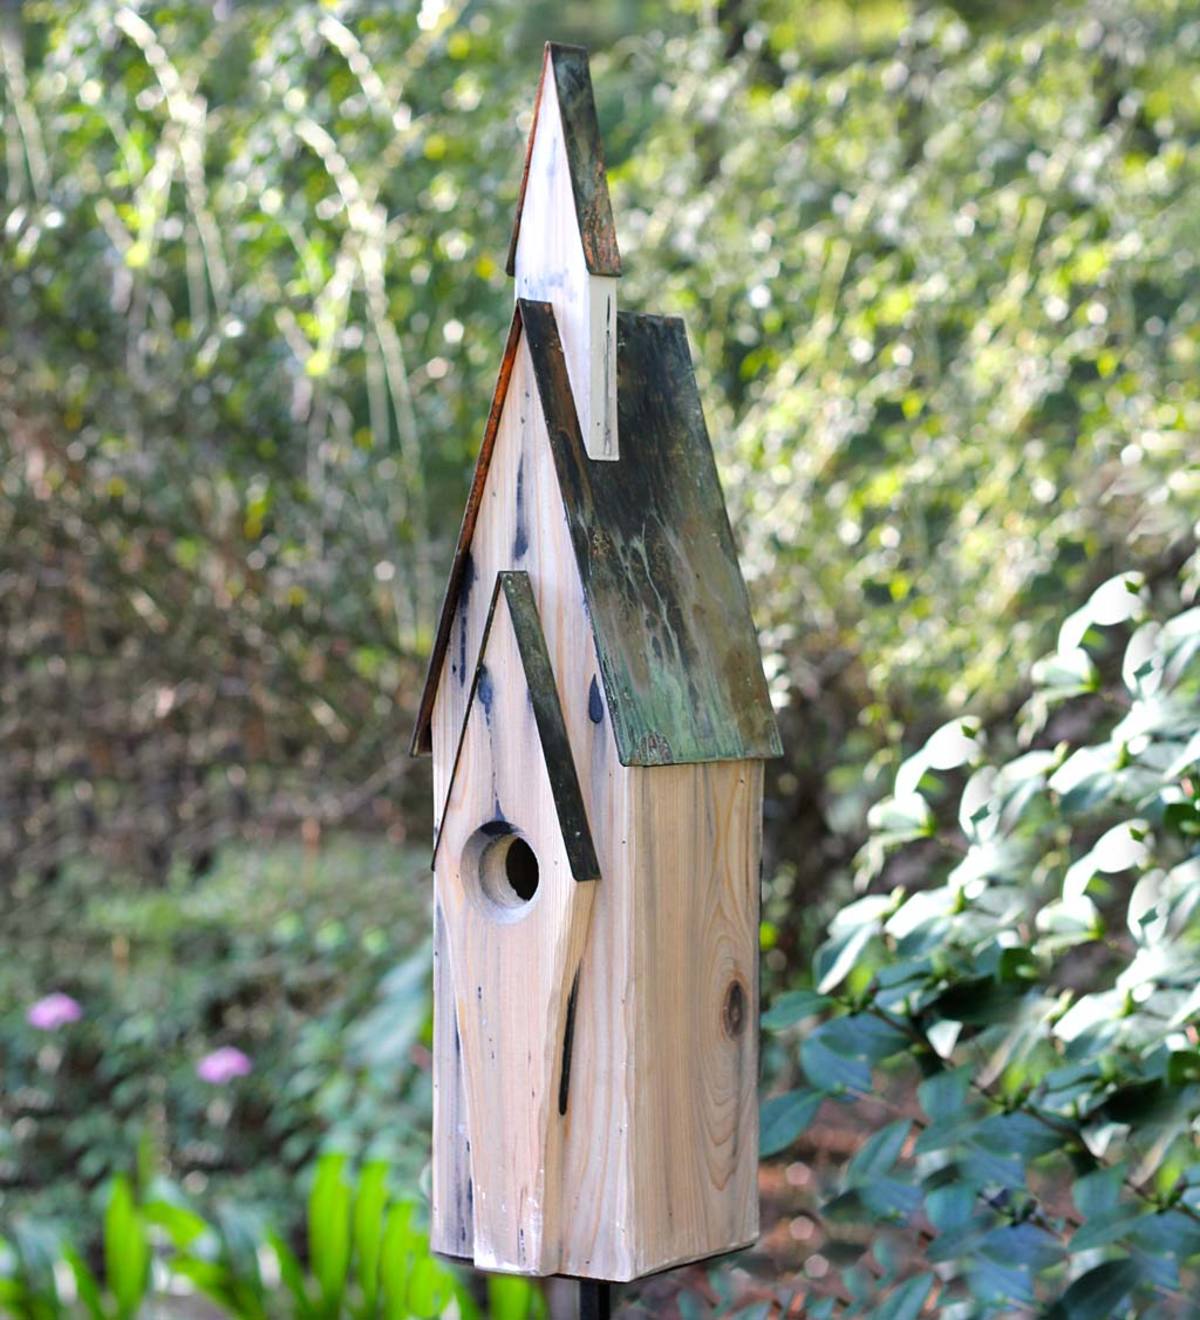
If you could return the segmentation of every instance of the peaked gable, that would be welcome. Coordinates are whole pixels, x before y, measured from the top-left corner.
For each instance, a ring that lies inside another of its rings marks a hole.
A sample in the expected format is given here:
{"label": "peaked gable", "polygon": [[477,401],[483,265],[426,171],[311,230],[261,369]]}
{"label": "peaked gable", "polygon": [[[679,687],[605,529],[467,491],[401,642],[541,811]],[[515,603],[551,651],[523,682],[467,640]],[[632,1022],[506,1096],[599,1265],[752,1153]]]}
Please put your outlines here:
{"label": "peaked gable", "polygon": [[[497,574],[455,758],[446,791],[447,804],[453,792],[473,707],[481,701],[489,715],[498,677],[487,668],[488,648],[502,595],[516,644],[555,805],[559,826],[573,878],[580,882],[599,879],[599,866],[542,627],[528,574],[522,571],[510,571]],[[444,808],[433,853],[435,863],[444,831],[447,812]]]}
{"label": "peaked gable", "polygon": [[470,564],[470,548],[517,346],[525,338],[549,435],[555,470],[584,591],[619,759],[626,766],[772,758],[782,751],[762,669],[756,636],[696,386],[683,324],[677,319],[621,313],[618,318],[618,404],[630,446],[617,462],[593,462],[585,452],[553,311],[547,303],[518,301],[453,563],[411,745],[414,754],[430,751],[432,712],[456,610]]}
{"label": "peaked gable", "polygon": [[506,267],[508,275],[515,274],[517,246],[539,116],[549,72],[552,94],[557,97],[577,222],[586,266],[592,275],[620,276],[621,268],[586,49],[575,46],[547,43],[535,101]]}

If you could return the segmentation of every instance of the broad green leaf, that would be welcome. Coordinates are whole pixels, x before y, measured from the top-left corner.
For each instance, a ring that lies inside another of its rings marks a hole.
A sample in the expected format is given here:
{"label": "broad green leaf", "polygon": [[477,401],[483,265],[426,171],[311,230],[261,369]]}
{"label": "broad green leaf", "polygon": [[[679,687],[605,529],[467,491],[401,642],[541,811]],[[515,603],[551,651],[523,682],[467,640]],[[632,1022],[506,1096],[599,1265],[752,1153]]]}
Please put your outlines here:
{"label": "broad green leaf", "polygon": [[922,1082],[918,1089],[918,1099],[924,1112],[933,1120],[956,1120],[963,1117],[970,1088],[970,1070],[966,1068],[951,1070],[940,1070]]}
{"label": "broad green leaf", "polygon": [[488,1313],[491,1320],[528,1320],[535,1311],[536,1290],[529,1280],[511,1275],[489,1275],[487,1282],[488,1298]]}
{"label": "broad green leaf", "polygon": [[221,1263],[183,1254],[173,1258],[171,1265],[173,1273],[189,1281],[196,1291],[206,1297],[227,1313],[250,1320],[263,1314],[261,1309],[249,1310],[242,1305],[229,1270]]}
{"label": "broad green leaf", "polygon": [[1096,690],[1099,685],[1099,675],[1094,662],[1088,652],[1081,647],[1075,647],[1053,653],[1034,664],[1031,671],[1033,682],[1046,698],[1057,701]]}
{"label": "broad green leaf", "polygon": [[923,796],[914,791],[904,795],[887,798],[874,805],[868,814],[868,825],[877,837],[882,837],[892,844],[897,844],[928,835],[934,830],[934,821],[931,809]]}
{"label": "broad green leaf", "polygon": [[1144,578],[1140,573],[1130,572],[1121,574],[1105,582],[1093,592],[1086,605],[1068,617],[1060,629],[1058,647],[1060,652],[1070,652],[1081,646],[1092,627],[1108,627],[1140,618],[1145,613],[1145,601],[1143,596]]}
{"label": "broad green leaf", "polygon": [[141,1209],[146,1223],[154,1224],[164,1229],[175,1247],[182,1249],[188,1248],[206,1233],[211,1231],[206,1220],[181,1201],[160,1196],[146,1202]]}
{"label": "broad green leaf", "polygon": [[795,990],[782,994],[773,1000],[770,1007],[762,1016],[762,1026],[769,1030],[783,1030],[824,1012],[832,1002],[827,997],[810,990]]}
{"label": "broad green leaf", "polygon": [[818,1039],[811,1038],[802,1042],[800,1055],[805,1074],[812,1086],[821,1086],[833,1091],[848,1090],[866,1095],[871,1090],[871,1071],[868,1062],[862,1058],[837,1053]]}
{"label": "broad green leaf", "polygon": [[902,1119],[894,1122],[871,1135],[850,1161],[847,1171],[847,1177],[850,1182],[861,1182],[888,1173],[899,1157],[912,1126],[910,1120]]}
{"label": "broad green leaf", "polygon": [[993,1259],[982,1256],[972,1256],[966,1270],[971,1293],[974,1299],[1007,1309],[1013,1306],[1029,1306],[1034,1302],[1035,1294],[1033,1282],[1026,1271]]}
{"label": "broad green leaf", "polygon": [[415,1258],[408,1289],[408,1307],[412,1314],[422,1320],[440,1315],[454,1295],[455,1287],[453,1275],[426,1251]]}
{"label": "broad green leaf", "polygon": [[1111,1320],[1137,1283],[1140,1273],[1137,1265],[1131,1258],[1122,1258],[1097,1265],[1072,1283],[1048,1313],[1048,1320]]}
{"label": "broad green leaf", "polygon": [[412,1202],[399,1202],[392,1205],[387,1213],[380,1254],[379,1269],[384,1315],[387,1320],[403,1320],[408,1314],[408,1293],[413,1264],[414,1245],[416,1240],[412,1227],[414,1208]]}
{"label": "broad green leaf", "polygon": [[1080,748],[1073,752],[1049,778],[1049,787],[1061,796],[1063,810],[1069,814],[1090,810],[1112,797],[1118,786],[1118,750],[1108,743],[1097,746]]}
{"label": "broad green leaf", "polygon": [[932,1275],[922,1274],[909,1279],[892,1291],[874,1313],[877,1320],[917,1320],[934,1285],[935,1280]]}
{"label": "broad green leaf", "polygon": [[131,1183],[124,1175],[118,1175],[111,1183],[104,1219],[104,1250],[107,1281],[117,1305],[118,1315],[123,1319],[135,1316],[146,1294],[150,1269],[150,1248],[143,1219],[136,1204]]}
{"label": "broad green leaf", "polygon": [[937,1230],[944,1231],[967,1221],[975,1207],[977,1192],[962,1182],[955,1176],[953,1181],[929,1191],[925,1198],[925,1209],[927,1217]]}
{"label": "broad green leaf", "polygon": [[818,982],[818,990],[824,994],[836,989],[847,977],[876,933],[874,926],[864,924],[831,939],[818,952],[814,967]]}
{"label": "broad green leaf", "polygon": [[267,1240],[275,1255],[282,1281],[292,1298],[297,1317],[301,1320],[310,1320],[318,1314],[309,1293],[303,1269],[292,1250],[278,1233],[272,1231],[267,1233]]}
{"label": "broad green leaf", "polygon": [[351,1251],[351,1188],[345,1176],[346,1156],[330,1152],[319,1159],[308,1206],[309,1250],[313,1274],[317,1282],[325,1314],[336,1315],[346,1283]]}
{"label": "broad green leaf", "polygon": [[1091,849],[1074,863],[1069,869],[1063,883],[1063,899],[1068,902],[1084,895],[1093,876],[1098,873],[1112,874],[1141,866],[1150,854],[1151,842],[1148,823],[1144,820],[1132,820],[1113,827],[1104,833]]}
{"label": "broad green leaf", "polygon": [[[63,1256],[73,1275],[77,1296],[91,1320],[106,1320],[102,1291],[99,1283],[83,1258],[74,1247],[68,1246],[64,1249]],[[0,1294],[0,1302],[4,1298]]]}
{"label": "broad green leaf", "polygon": [[760,1154],[765,1157],[778,1153],[790,1145],[811,1124],[825,1097],[821,1091],[793,1091],[767,1099],[762,1103],[760,1118]]}
{"label": "broad green leaf", "polygon": [[1058,1263],[1064,1255],[1064,1247],[1054,1235],[1030,1221],[1004,1226],[992,1230],[979,1245],[979,1253],[1007,1268],[1027,1270],[1031,1277]]}
{"label": "broad green leaf", "polygon": [[1128,1171],[1125,1165],[1117,1164],[1107,1168],[1102,1168],[1078,1178],[1075,1182],[1072,1191],[1073,1200],[1081,1215],[1088,1221],[1117,1211],[1124,1179]]}
{"label": "broad green leaf", "polygon": [[366,1306],[372,1309],[378,1288],[379,1260],[385,1225],[385,1210],[388,1197],[388,1164],[383,1161],[373,1161],[364,1165],[360,1173],[354,1204],[354,1250],[356,1257],[356,1272]]}
{"label": "broad green leaf", "polygon": [[1146,1214],[1147,1210],[1145,1204],[1122,1203],[1109,1210],[1090,1217],[1071,1237],[1071,1248],[1075,1253],[1110,1245],[1126,1237]]}

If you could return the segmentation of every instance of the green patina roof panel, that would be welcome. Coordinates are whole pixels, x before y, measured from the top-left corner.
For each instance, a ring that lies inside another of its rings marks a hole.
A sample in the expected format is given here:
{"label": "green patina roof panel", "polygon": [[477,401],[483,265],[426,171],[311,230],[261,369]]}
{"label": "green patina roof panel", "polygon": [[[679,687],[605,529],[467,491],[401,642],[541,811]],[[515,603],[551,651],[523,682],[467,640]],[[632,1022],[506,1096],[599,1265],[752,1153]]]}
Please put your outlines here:
{"label": "green patina roof panel", "polygon": [[619,756],[624,765],[656,765],[775,757],[782,751],[761,663],[760,652],[696,384],[684,325],[680,319],[622,313],[618,316],[618,461],[592,461],[584,448],[553,313],[549,304],[522,301],[521,310],[591,620]]}
{"label": "green patina roof panel", "polygon": [[592,460],[586,456],[553,312],[548,303],[519,300],[460,534],[413,736],[412,753],[428,753],[434,703],[519,338],[528,343],[593,632],[619,758],[624,765],[647,765],[772,758],[782,751],[762,668],[755,632],[696,385],[684,325],[679,319],[620,313],[618,319],[618,461]]}

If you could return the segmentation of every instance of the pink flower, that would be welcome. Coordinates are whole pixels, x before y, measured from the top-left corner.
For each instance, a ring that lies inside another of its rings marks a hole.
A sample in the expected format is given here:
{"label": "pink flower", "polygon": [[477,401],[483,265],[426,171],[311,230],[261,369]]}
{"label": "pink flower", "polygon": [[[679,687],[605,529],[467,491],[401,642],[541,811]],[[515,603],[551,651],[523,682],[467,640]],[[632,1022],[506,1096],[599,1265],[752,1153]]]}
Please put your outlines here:
{"label": "pink flower", "polygon": [[54,992],[36,1001],[27,1011],[26,1017],[29,1024],[38,1030],[53,1031],[79,1020],[83,1015],[83,1011],[79,1003],[67,994],[60,992]]}
{"label": "pink flower", "polygon": [[248,1075],[253,1069],[252,1061],[243,1051],[231,1046],[223,1046],[205,1056],[197,1065],[196,1071],[201,1080],[213,1085],[224,1085],[236,1078]]}

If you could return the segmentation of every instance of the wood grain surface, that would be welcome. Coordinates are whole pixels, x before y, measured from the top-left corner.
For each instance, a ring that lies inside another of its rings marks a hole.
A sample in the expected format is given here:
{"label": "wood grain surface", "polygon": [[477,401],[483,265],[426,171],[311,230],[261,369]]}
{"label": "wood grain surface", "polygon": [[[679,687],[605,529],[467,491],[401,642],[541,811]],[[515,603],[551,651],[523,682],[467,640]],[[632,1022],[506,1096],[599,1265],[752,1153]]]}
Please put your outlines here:
{"label": "wood grain surface", "polygon": [[[466,840],[480,826],[480,807],[445,799],[497,573],[514,567],[526,570],[540,617],[600,868],[575,995],[569,1106],[560,1130],[548,1134],[542,1160],[556,1195],[541,1202],[537,1249],[506,1238],[480,1206],[472,1169],[494,1167],[479,1143],[505,1143],[504,1130],[463,1132],[470,1106],[452,1006],[464,993],[452,965],[448,885],[458,846],[442,845],[436,869],[439,919],[435,920],[435,1131],[433,1245],[439,1251],[487,1260],[491,1268],[620,1280],[745,1244],[755,1233],[758,863],[761,763],[731,762],[663,767],[623,767],[619,761],[588,614],[527,346],[518,344],[470,545],[470,585],[459,593],[433,710],[432,739],[437,809],[456,839]],[[539,1040],[550,1055],[561,1046],[562,1008],[546,1002]],[[523,749],[526,784],[535,782],[536,738]]]}

